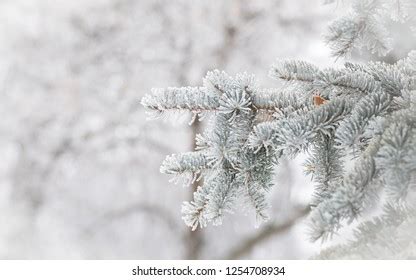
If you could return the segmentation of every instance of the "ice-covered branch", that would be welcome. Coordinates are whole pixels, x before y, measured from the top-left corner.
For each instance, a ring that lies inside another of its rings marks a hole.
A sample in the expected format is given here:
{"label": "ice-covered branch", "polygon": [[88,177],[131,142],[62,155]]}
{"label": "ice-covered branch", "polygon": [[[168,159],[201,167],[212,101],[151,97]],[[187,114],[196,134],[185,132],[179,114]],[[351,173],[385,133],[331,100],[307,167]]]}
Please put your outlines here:
{"label": "ice-covered branch", "polygon": [[[326,240],[346,223],[354,221],[369,207],[377,203],[379,194],[384,191],[388,193],[389,201],[405,201],[416,174],[416,127],[416,96],[414,56],[414,51],[408,57],[393,65],[377,62],[364,64],[348,63],[341,69],[328,68],[321,70],[309,63],[300,61],[280,61],[273,65],[270,75],[286,82],[282,89],[264,89],[259,87],[253,76],[245,73],[231,77],[224,72],[216,71],[209,72],[203,82],[203,87],[158,91],[142,101],[149,109],[158,110],[180,109],[198,113],[205,110],[211,112],[206,132],[196,138],[196,151],[168,157],[160,168],[163,173],[188,176],[195,180],[197,175],[204,176],[204,181],[194,194],[194,201],[184,202],[182,210],[185,223],[194,229],[199,226],[204,227],[209,223],[216,225],[221,224],[225,213],[232,213],[240,199],[253,210],[259,222],[268,219],[268,210],[267,194],[273,185],[273,171],[280,158],[295,155],[301,152],[310,152],[310,157],[305,165],[306,170],[317,184],[312,202],[313,210],[311,214],[311,238]],[[352,169],[344,168],[352,150],[354,156]]]}

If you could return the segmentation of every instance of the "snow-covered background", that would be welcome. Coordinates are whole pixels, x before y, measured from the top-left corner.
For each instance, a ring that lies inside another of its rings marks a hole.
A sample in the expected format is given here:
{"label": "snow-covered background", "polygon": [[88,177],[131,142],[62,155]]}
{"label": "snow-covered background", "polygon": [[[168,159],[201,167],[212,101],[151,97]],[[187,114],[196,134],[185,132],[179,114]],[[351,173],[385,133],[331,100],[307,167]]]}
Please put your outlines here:
{"label": "snow-covered background", "polygon": [[[0,0],[0,6],[0,233],[0,258],[149,259],[214,258],[279,258],[292,259],[307,258],[316,253],[321,244],[309,243],[304,219],[298,219],[285,230],[276,230],[281,224],[291,220],[296,209],[308,203],[313,187],[301,170],[302,159],[284,163],[277,169],[276,186],[270,197],[273,206],[269,223],[256,228],[253,216],[238,213],[228,217],[222,226],[208,228],[192,234],[182,221],[180,210],[182,201],[190,198],[191,190],[169,182],[169,177],[159,173],[159,166],[166,155],[192,149],[192,130],[185,124],[172,124],[159,121],[147,121],[139,99],[153,87],[200,85],[206,71],[217,68],[226,70],[231,74],[245,71],[254,73],[264,86],[280,86],[266,75],[275,58],[294,58],[306,60],[324,66],[334,62],[322,40],[326,25],[333,17],[336,7],[322,5],[322,0],[226,0],[90,0],[76,1],[54,0]],[[197,240],[198,246],[194,247],[189,239]]]}

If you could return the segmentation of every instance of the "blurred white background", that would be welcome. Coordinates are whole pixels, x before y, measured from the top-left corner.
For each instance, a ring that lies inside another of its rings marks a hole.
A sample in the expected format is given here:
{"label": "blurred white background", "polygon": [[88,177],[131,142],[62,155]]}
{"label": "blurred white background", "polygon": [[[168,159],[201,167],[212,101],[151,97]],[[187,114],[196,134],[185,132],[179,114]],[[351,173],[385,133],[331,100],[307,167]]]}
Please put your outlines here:
{"label": "blurred white background", "polygon": [[[294,259],[311,257],[321,245],[309,243],[304,219],[292,220],[294,208],[308,203],[313,186],[301,171],[301,159],[284,163],[277,169],[276,186],[270,198],[273,206],[269,223],[256,228],[253,215],[238,213],[228,217],[222,226],[209,228],[193,233],[182,223],[180,209],[182,201],[190,198],[192,190],[167,182],[170,178],[159,173],[159,165],[167,154],[192,150],[194,128],[185,124],[172,125],[161,121],[147,121],[139,99],[153,87],[199,85],[207,71],[217,68],[226,70],[230,74],[246,71],[255,74],[264,86],[280,86],[266,75],[275,58],[294,58],[306,60],[322,66],[334,63],[321,35],[335,10],[334,6],[323,6],[321,0],[232,0],[228,1],[214,0],[91,0],[75,1],[53,0],[0,0],[0,222],[0,258],[119,259],[244,258],[277,258]],[[280,225],[289,222],[287,229],[278,230]]]}

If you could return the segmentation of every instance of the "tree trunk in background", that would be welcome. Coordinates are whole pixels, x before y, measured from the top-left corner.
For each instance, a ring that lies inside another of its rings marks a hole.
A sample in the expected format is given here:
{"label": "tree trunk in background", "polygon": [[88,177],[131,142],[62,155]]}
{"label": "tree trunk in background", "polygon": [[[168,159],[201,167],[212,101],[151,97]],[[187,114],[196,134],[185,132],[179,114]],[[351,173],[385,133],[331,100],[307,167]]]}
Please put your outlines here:
{"label": "tree trunk in background", "polygon": [[[225,69],[234,46],[237,33],[236,24],[240,19],[240,14],[241,2],[238,0],[225,4],[224,15],[229,21],[224,26],[222,31],[224,36],[222,45],[216,50],[215,55],[217,60],[216,67],[219,69]],[[186,259],[199,259],[202,250],[203,240],[201,229],[198,228],[194,231],[189,230],[187,252]],[[196,135],[201,132],[201,122],[196,118],[195,122],[191,125],[192,150],[195,150],[196,146],[195,139]],[[190,200],[193,200],[193,194],[197,189],[198,185],[202,185],[202,181],[194,181],[191,187],[191,191]]]}
{"label": "tree trunk in background", "polygon": [[[197,228],[195,231],[189,230],[187,238],[186,242],[188,242],[186,258],[189,259],[199,259],[202,246],[203,242],[202,233],[200,228]],[[192,150],[195,150],[196,146],[195,138],[197,134],[201,132],[201,123],[197,118],[191,126],[191,136]],[[192,183],[190,196],[190,200],[193,200],[193,194],[197,189],[198,185],[201,184],[201,181],[196,181]]]}

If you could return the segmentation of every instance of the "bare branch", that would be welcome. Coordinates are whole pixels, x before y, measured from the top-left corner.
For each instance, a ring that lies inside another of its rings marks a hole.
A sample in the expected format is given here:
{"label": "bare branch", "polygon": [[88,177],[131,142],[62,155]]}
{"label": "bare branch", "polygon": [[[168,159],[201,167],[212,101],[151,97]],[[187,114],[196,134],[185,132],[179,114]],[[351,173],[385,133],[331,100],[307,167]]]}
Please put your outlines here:
{"label": "bare branch", "polygon": [[268,239],[274,236],[279,235],[287,231],[293,227],[299,220],[307,215],[310,211],[310,207],[304,207],[294,211],[295,213],[290,216],[287,220],[282,223],[272,223],[264,227],[260,230],[254,235],[241,242],[240,245],[230,251],[223,259],[239,259],[250,252],[251,252],[254,247]]}

